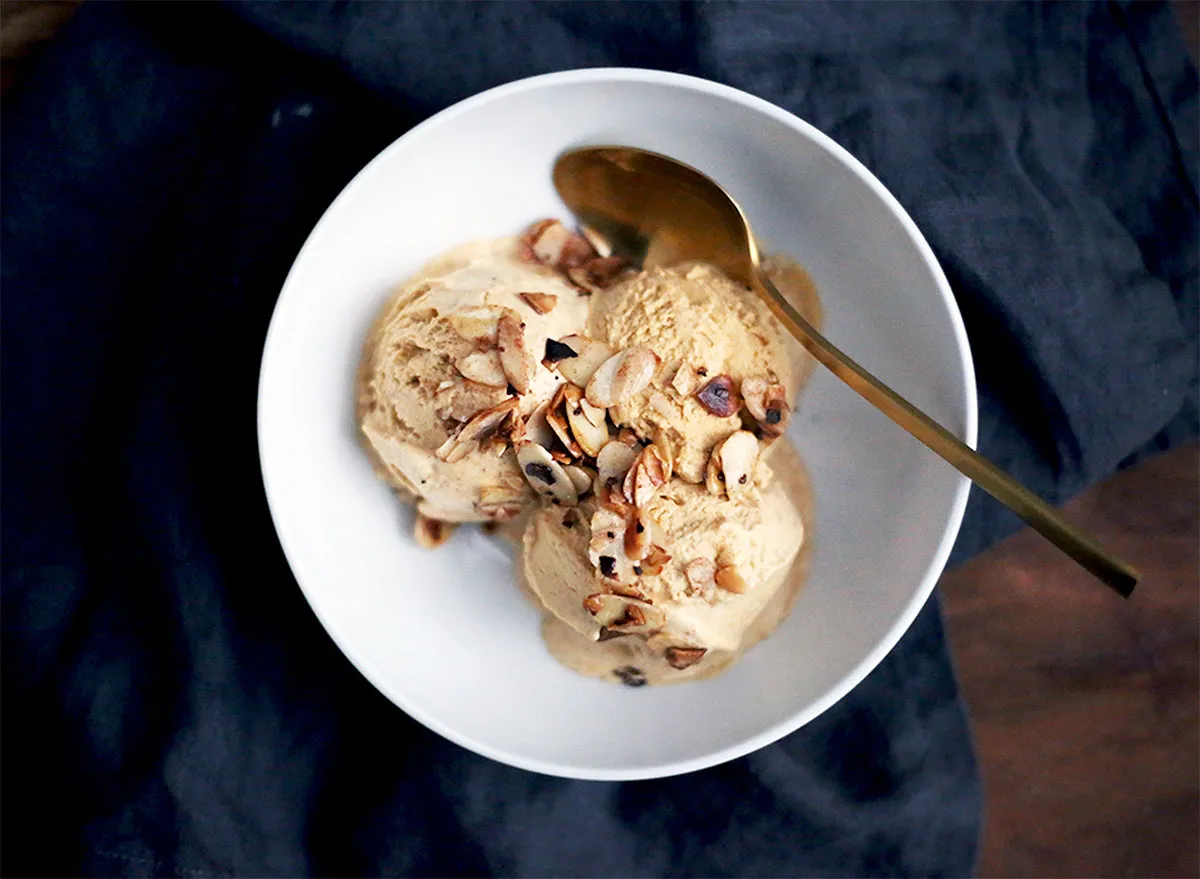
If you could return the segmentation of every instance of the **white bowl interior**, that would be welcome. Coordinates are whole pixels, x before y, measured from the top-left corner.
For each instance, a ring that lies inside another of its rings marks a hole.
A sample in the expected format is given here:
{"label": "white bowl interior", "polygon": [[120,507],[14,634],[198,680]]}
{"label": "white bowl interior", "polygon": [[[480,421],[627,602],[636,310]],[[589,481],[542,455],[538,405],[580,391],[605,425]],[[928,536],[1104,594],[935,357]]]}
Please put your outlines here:
{"label": "white bowl interior", "polygon": [[929,595],[959,525],[967,482],[822,370],[815,375],[789,433],[810,465],[818,507],[811,583],[782,629],[713,681],[674,687],[630,689],[580,677],[558,666],[542,648],[537,615],[513,585],[511,554],[474,529],[461,531],[439,552],[422,551],[411,541],[408,516],[375,477],[357,441],[352,402],[353,375],[363,335],[393,286],[439,252],[471,238],[509,234],[543,215],[567,216],[549,181],[552,162],[564,148],[591,143],[629,144],[673,155],[712,175],[740,200],[765,246],[795,255],[808,267],[822,292],[830,338],[970,443],[975,431],[974,381],[965,336],[944,278],[914,226],[877,181],[831,141],[782,111],[726,87],[669,74],[608,70],[549,75],[493,90],[448,110],[399,139],[362,171],[328,210],[297,259],[277,305],[264,356],[260,388],[260,448],[268,497],[282,543],[297,579],[327,630],[362,672],[403,709],[438,732],[487,756],[537,771],[586,778],[651,778],[721,762],[768,743],[815,717],[857,683],[893,646]]}

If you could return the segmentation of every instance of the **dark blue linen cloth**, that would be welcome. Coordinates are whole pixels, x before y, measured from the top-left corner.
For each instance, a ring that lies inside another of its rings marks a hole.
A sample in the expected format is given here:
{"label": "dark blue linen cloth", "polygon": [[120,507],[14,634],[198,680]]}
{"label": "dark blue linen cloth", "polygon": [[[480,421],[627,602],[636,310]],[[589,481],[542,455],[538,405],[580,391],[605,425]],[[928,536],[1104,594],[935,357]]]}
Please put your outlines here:
{"label": "dark blue linen cloth", "polygon": [[[1168,6],[1158,4],[314,3],[86,5],[5,102],[0,132],[3,632],[2,871],[5,875],[856,876],[963,876],[974,868],[982,790],[935,600],[876,672],[833,710],[779,743],[721,767],[652,783],[586,783],[543,777],[487,761],[438,738],[386,702],[337,651],[310,613],[277,545],[260,485],[255,437],[256,372],[272,306],[294,255],[323,209],[366,160],[420,119],[481,89],[526,75],[581,66],[649,66],[706,76],[769,99],[819,126],[868,164],[909,210],[945,266],[966,319],[980,379],[982,451],[1051,500],[1061,501],[1127,462],[1197,433],[1197,79]],[[974,493],[953,559],[962,560],[1015,529],[1015,519]]]}

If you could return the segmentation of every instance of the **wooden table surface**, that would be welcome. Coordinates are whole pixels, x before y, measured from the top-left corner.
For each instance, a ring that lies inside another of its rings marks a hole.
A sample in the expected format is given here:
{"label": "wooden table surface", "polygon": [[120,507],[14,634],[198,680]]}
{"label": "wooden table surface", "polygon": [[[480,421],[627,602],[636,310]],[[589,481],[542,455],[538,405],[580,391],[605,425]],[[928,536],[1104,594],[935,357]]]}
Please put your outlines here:
{"label": "wooden table surface", "polygon": [[1200,877],[1200,534],[1200,448],[1193,443],[1112,478],[1068,505],[1068,513],[1141,570],[1143,578],[1130,601],[1122,599],[1091,580],[1034,532],[1026,530],[944,577],[940,585],[955,660],[975,732],[987,799],[980,876]]}

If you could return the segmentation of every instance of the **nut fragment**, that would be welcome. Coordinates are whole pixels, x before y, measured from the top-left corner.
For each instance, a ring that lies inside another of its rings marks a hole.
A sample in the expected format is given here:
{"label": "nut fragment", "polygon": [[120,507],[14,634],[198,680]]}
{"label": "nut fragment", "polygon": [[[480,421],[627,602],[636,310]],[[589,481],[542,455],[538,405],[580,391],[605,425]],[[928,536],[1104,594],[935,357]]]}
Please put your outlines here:
{"label": "nut fragment", "polygon": [[536,443],[526,443],[517,450],[517,460],[523,473],[536,492],[564,505],[573,506],[578,503],[578,493],[572,481],[559,463],[555,461],[548,450]]}
{"label": "nut fragment", "polygon": [[496,338],[499,318],[502,313],[502,308],[494,306],[471,306],[457,310],[446,317],[452,328],[460,337],[475,343],[494,343]]}
{"label": "nut fragment", "polygon": [[586,396],[593,405],[606,408],[627,401],[640,392],[650,383],[659,360],[647,345],[636,345],[613,356],[600,365],[588,382],[586,388]]}
{"label": "nut fragment", "polygon": [[641,563],[642,573],[646,576],[656,576],[660,574],[667,563],[671,560],[672,556],[668,553],[660,546],[656,544],[652,544],[646,556]]}
{"label": "nut fragment", "polygon": [[518,406],[517,398],[510,398],[504,402],[478,414],[468,421],[458,433],[450,438],[435,452],[439,458],[449,463],[456,463],[478,448],[481,441],[486,439],[500,428],[502,424]]}
{"label": "nut fragment", "polygon": [[560,385],[546,410],[545,416],[547,424],[572,456],[579,458],[583,456],[583,450],[573,437],[570,431],[564,410],[566,385]]}
{"label": "nut fragment", "polygon": [[553,446],[555,435],[547,422],[546,416],[550,406],[549,401],[536,407],[525,422],[525,432],[527,439],[546,448]]}
{"label": "nut fragment", "polygon": [[458,371],[468,380],[491,387],[503,388],[507,386],[509,381],[501,365],[498,354],[494,351],[475,351],[459,359],[455,365]]}
{"label": "nut fragment", "polygon": [[613,356],[613,351],[608,345],[577,335],[571,335],[559,340],[561,344],[576,352],[574,356],[561,359],[557,364],[558,372],[569,381],[584,388],[598,368]]}
{"label": "nut fragment", "polygon": [[572,435],[585,454],[596,457],[609,439],[608,427],[604,417],[604,410],[599,410],[600,414],[598,424],[593,420],[594,416],[585,411],[585,405],[592,414],[598,410],[584,399],[580,388],[574,385],[566,385],[562,406]]}
{"label": "nut fragment", "polygon": [[656,447],[652,445],[643,449],[638,461],[630,472],[634,474],[631,500],[637,508],[643,507],[650,502],[658,488],[668,480],[662,460]]}
{"label": "nut fragment", "polygon": [[635,431],[627,427],[622,427],[618,434],[618,440],[632,448],[639,449],[641,446],[640,441]]}
{"label": "nut fragment", "polygon": [[674,461],[672,445],[667,435],[665,430],[660,429],[656,433],[652,444],[661,460],[664,472],[665,480],[669,482],[674,472]]}
{"label": "nut fragment", "polygon": [[668,647],[664,652],[665,659],[674,669],[683,670],[699,662],[707,652],[707,648],[689,647]]}
{"label": "nut fragment", "polygon": [[455,524],[428,517],[418,513],[416,517],[414,528],[414,536],[417,543],[425,549],[436,549],[447,541],[455,529]]}
{"label": "nut fragment", "polygon": [[497,339],[500,355],[500,362],[508,381],[519,394],[528,393],[537,365],[532,353],[527,347],[525,339],[525,325],[512,311],[507,311],[499,318]]}
{"label": "nut fragment", "polygon": [[699,379],[694,369],[686,362],[681,362],[679,367],[672,379],[671,384],[674,390],[683,397],[690,396],[696,388],[699,382]]}
{"label": "nut fragment", "polygon": [[759,448],[757,438],[748,431],[741,430],[733,433],[715,448],[712,457],[717,460],[721,475],[720,481],[729,497],[733,498],[747,491],[753,483],[753,472],[759,456]]}
{"label": "nut fragment", "polygon": [[591,292],[599,292],[610,287],[620,274],[629,267],[629,263],[620,257],[612,256],[595,256],[578,267],[567,270],[568,277],[577,285]]}
{"label": "nut fragment", "polygon": [[716,566],[712,560],[705,558],[697,558],[687,563],[684,569],[685,576],[691,586],[697,590],[704,590],[714,585],[715,580]]}
{"label": "nut fragment", "polygon": [[726,565],[717,569],[714,576],[714,580],[717,586],[729,592],[737,594],[742,594],[746,592],[749,587],[734,567]]}
{"label": "nut fragment", "polygon": [[624,552],[624,537],[627,523],[625,517],[609,509],[602,507],[593,514],[591,524],[591,537],[588,548],[589,560],[605,579],[606,583],[629,584],[636,582],[635,564]]}
{"label": "nut fragment", "polygon": [[719,375],[708,381],[696,394],[697,401],[709,412],[719,417],[728,417],[734,415],[740,407],[740,403],[733,389],[733,383],[729,376]]}
{"label": "nut fragment", "polygon": [[633,448],[617,440],[612,440],[603,446],[596,457],[596,463],[598,472],[597,479],[598,486],[621,486],[626,476],[638,458],[640,453],[637,448]]}
{"label": "nut fragment", "polygon": [[569,230],[558,220],[542,220],[529,228],[522,239],[532,253],[535,260],[543,264],[564,270],[580,266],[596,255],[590,243],[583,237]]}
{"label": "nut fragment", "polygon": [[760,377],[744,378],[741,384],[741,393],[748,411],[758,424],[761,434],[765,437],[777,437],[784,432],[790,410],[787,402],[785,389],[779,382]]}
{"label": "nut fragment", "polygon": [[624,537],[624,545],[626,556],[635,561],[642,561],[649,553],[651,545],[652,527],[647,513],[642,510],[636,510],[631,520],[627,525]]}
{"label": "nut fragment", "polygon": [[583,606],[596,620],[603,627],[622,634],[648,634],[662,628],[666,620],[664,611],[647,602],[611,593],[594,593],[583,599]]}
{"label": "nut fragment", "polygon": [[585,468],[573,464],[564,466],[564,470],[574,486],[578,494],[582,496],[592,489],[593,477]]}
{"label": "nut fragment", "polygon": [[540,315],[544,315],[553,310],[557,302],[557,296],[550,294],[539,292],[523,292],[518,295],[530,308]]}

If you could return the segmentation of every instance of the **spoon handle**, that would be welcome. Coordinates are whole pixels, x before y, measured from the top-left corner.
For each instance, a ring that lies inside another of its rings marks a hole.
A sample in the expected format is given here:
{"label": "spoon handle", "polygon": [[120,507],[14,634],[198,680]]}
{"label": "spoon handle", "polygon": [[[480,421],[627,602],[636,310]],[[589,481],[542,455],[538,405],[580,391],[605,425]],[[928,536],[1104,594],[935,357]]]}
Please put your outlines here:
{"label": "spoon handle", "polygon": [[1094,538],[1068,524],[1054,508],[1005,473],[865,370],[828,341],[792,307],[759,267],[756,274],[766,304],[818,362],[909,433],[1016,514],[1079,564],[1125,598],[1130,595],[1139,577],[1137,571],[1105,550]]}

